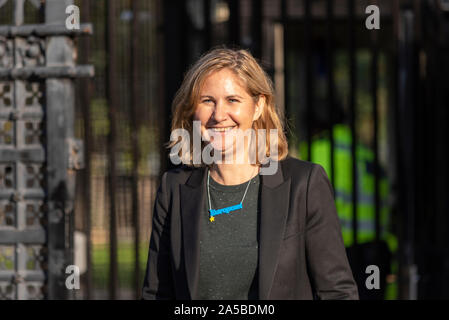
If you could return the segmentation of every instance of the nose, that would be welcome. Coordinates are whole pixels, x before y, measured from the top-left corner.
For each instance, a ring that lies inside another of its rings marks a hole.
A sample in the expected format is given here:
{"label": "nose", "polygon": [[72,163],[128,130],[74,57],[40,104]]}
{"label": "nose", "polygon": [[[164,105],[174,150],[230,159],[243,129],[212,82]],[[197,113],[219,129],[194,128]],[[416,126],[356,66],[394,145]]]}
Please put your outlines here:
{"label": "nose", "polygon": [[224,103],[218,101],[215,106],[215,108],[212,116],[214,120],[218,123],[223,121],[227,119],[227,109]]}

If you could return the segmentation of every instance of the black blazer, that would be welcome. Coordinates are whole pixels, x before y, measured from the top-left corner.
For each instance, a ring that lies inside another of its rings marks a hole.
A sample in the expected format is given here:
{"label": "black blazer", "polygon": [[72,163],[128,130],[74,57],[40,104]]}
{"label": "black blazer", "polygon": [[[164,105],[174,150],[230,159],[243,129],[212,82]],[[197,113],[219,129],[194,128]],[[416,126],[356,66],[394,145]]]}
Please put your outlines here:
{"label": "black blazer", "polygon": [[[258,279],[259,283],[259,299],[358,299],[358,292],[347,257],[341,233],[341,229],[335,206],[331,185],[324,170],[320,165],[289,157],[279,162],[277,172],[273,175],[261,175],[259,249]],[[206,194],[205,183],[207,175],[205,168],[195,168],[181,167],[164,173],[158,190],[153,213],[153,224],[146,272],[142,293],[142,299],[195,299],[199,276],[199,241],[200,215],[203,211],[203,203]]]}

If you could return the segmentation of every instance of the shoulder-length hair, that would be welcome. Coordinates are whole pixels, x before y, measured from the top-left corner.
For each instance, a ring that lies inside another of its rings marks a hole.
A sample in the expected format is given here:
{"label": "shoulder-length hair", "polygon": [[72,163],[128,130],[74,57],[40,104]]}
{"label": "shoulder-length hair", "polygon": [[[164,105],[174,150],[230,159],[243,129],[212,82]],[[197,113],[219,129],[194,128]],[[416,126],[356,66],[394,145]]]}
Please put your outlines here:
{"label": "shoulder-length hair", "polygon": [[[172,109],[173,115],[171,127],[172,132],[177,129],[184,129],[188,131],[190,135],[190,144],[189,152],[179,155],[185,165],[192,165],[193,153],[192,143],[193,139],[193,118],[199,99],[200,90],[207,76],[216,71],[226,68],[234,72],[242,81],[246,88],[249,95],[253,97],[255,102],[261,95],[265,96],[265,104],[261,116],[253,122],[252,128],[257,132],[258,129],[266,129],[265,157],[277,161],[284,159],[288,153],[288,143],[284,131],[283,115],[275,103],[273,84],[270,78],[252,55],[246,50],[237,50],[225,48],[216,48],[202,55],[198,61],[190,67],[184,78],[182,83],[175,96],[172,105]],[[270,130],[276,129],[277,133],[277,145],[270,146]],[[168,149],[175,146],[179,141],[172,141],[167,144]],[[270,155],[270,150],[275,150],[277,146],[277,155]],[[259,156],[256,163],[260,164],[260,157]],[[180,153],[186,148],[181,148]]]}

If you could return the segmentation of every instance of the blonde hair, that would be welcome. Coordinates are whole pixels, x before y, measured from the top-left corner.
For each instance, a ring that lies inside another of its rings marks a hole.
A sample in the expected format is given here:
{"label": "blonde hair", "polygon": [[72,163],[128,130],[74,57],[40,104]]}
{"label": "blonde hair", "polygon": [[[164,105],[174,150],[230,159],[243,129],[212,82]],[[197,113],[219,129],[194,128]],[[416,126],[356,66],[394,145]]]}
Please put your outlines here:
{"label": "blonde hair", "polygon": [[[252,128],[256,130],[261,129],[265,129],[267,133],[266,138],[265,156],[270,158],[270,147],[275,150],[275,146],[270,146],[270,129],[277,129],[278,139],[277,152],[277,156],[275,160],[282,160],[288,155],[288,143],[284,131],[283,120],[283,116],[275,104],[273,84],[269,77],[256,60],[247,50],[237,50],[225,48],[216,48],[204,54],[186,73],[182,83],[174,98],[172,105],[173,117],[171,127],[172,132],[177,129],[186,129],[190,135],[190,154],[180,154],[185,164],[192,165],[193,118],[199,98],[200,90],[207,76],[216,71],[226,68],[234,72],[243,82],[246,86],[248,93],[257,100],[261,95],[265,96],[265,104],[261,116],[253,122]],[[175,146],[179,141],[172,141],[167,144],[168,149]],[[185,149],[183,147],[180,152]]]}

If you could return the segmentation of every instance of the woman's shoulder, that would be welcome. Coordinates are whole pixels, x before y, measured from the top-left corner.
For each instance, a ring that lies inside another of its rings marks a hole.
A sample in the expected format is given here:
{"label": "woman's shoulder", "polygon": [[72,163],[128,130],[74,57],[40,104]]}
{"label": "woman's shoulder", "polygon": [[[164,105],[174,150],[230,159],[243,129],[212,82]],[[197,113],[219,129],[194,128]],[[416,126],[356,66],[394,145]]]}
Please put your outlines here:
{"label": "woman's shoulder", "polygon": [[184,165],[180,165],[180,166],[175,167],[164,172],[162,176],[163,177],[162,179],[167,181],[170,184],[183,184],[186,182],[193,172],[197,171],[202,170],[202,167],[196,167]]}
{"label": "woman's shoulder", "polygon": [[308,180],[314,171],[320,171],[320,172],[324,171],[323,167],[319,164],[308,161],[298,159],[294,157],[289,155],[284,159],[280,161],[284,178],[291,178],[294,180],[301,180],[305,179]]}
{"label": "woman's shoulder", "polygon": [[306,171],[307,172],[313,169],[313,167],[317,165],[315,163],[303,160],[301,160],[290,155],[288,155],[285,159],[281,160],[280,163],[284,172],[284,174],[288,172],[293,173],[302,171]]}

